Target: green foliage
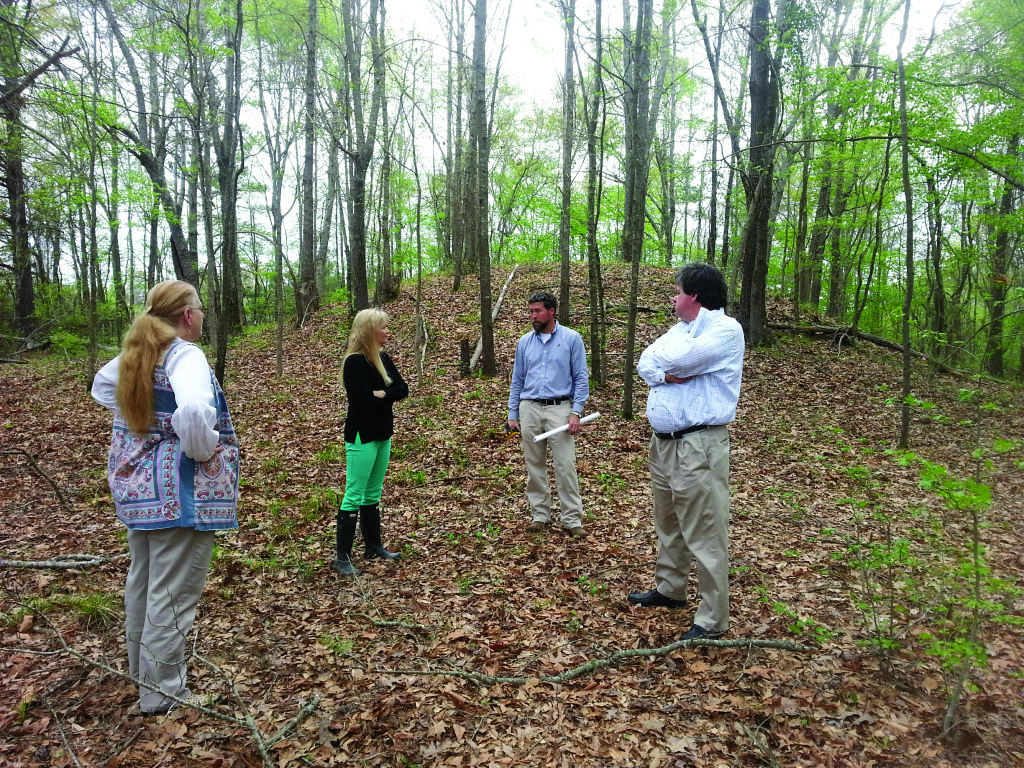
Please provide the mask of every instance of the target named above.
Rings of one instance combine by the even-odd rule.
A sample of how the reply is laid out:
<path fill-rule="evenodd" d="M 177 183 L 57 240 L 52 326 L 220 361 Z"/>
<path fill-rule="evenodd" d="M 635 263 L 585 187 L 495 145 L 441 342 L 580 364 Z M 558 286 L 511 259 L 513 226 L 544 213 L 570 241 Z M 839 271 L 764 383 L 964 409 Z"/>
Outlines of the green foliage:
<path fill-rule="evenodd" d="M 319 643 L 333 653 L 337 655 L 347 655 L 351 654 L 354 644 L 353 640 L 347 638 L 343 638 L 329 631 L 324 631 L 318 638 Z"/>
<path fill-rule="evenodd" d="M 62 330 L 51 332 L 50 340 L 54 348 L 58 351 L 72 357 L 76 357 L 84 354 L 87 344 L 87 339 L 72 333 Z"/>
<path fill-rule="evenodd" d="M 320 463 L 333 463 L 339 461 L 343 455 L 343 447 L 333 443 L 326 446 L 316 453 L 316 460 Z"/>
<path fill-rule="evenodd" d="M 112 595 L 102 592 L 89 592 L 81 594 L 56 594 L 46 597 L 29 597 L 24 602 L 27 607 L 14 612 L 8 619 L 8 626 L 15 627 L 27 613 L 46 615 L 62 611 L 68 611 L 90 629 L 107 629 L 122 619 L 121 601 Z"/>

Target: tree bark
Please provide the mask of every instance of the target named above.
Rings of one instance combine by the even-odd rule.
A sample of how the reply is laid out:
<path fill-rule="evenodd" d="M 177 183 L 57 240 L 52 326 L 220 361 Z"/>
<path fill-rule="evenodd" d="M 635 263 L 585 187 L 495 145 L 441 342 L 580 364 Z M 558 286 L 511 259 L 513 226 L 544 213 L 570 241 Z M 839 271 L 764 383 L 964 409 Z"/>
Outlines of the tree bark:
<path fill-rule="evenodd" d="M 905 255 L 906 283 L 902 315 L 903 366 L 901 422 L 898 446 L 901 450 L 906 450 L 909 444 L 911 379 L 913 351 L 911 347 L 911 316 L 914 282 L 914 220 L 913 189 L 910 178 L 906 75 L 903 56 L 903 46 L 906 39 L 909 22 L 911 0 L 905 0 L 904 17 L 897 53 L 897 69 L 899 96 L 899 112 L 901 135 L 901 163 L 905 209 L 905 224 L 906 228 Z"/>
<path fill-rule="evenodd" d="M 370 45 L 372 84 L 368 114 L 362 78 L 362 39 L 360 32 L 364 23 L 353 0 L 342 0 L 346 62 L 348 76 L 345 92 L 350 118 L 347 155 L 349 159 L 351 208 L 349 224 L 350 263 L 353 309 L 358 311 L 369 307 L 366 254 L 366 177 L 374 152 L 380 111 L 384 96 L 384 64 L 383 45 L 385 16 L 383 0 L 371 0 L 365 24 Z"/>
<path fill-rule="evenodd" d="M 563 118 L 560 219 L 559 230 L 560 280 L 558 311 L 558 321 L 564 325 L 569 325 L 570 315 L 571 206 L 573 142 L 575 131 L 575 90 L 573 58 L 574 60 L 575 16 L 576 0 L 563 0 L 561 7 L 565 36 L 563 96 Z"/>
<path fill-rule="evenodd" d="M 315 159 L 316 139 L 315 128 L 317 95 L 316 90 L 318 16 L 318 0 L 308 0 L 308 26 L 306 34 L 306 54 L 304 132 L 305 144 L 302 175 L 302 231 L 300 251 L 297 321 L 301 327 L 308 315 L 319 308 L 320 300 L 316 285 L 314 264 L 315 242 Z M 363 308 L 368 304 L 364 291 Z M 346 22 L 346 36 L 350 32 Z M 365 289 L 365 273 L 363 283 Z"/>
<path fill-rule="evenodd" d="M 603 113 L 603 82 L 602 77 L 603 55 L 602 22 L 602 0 L 596 0 L 595 43 L 595 53 L 593 59 L 593 79 L 589 104 L 584 100 L 586 110 L 588 171 L 587 182 L 587 252 L 590 319 L 590 349 L 591 355 L 590 376 L 601 385 L 605 382 L 606 374 L 603 320 L 603 305 L 601 267 L 597 230 L 600 215 L 601 181 L 598 125 Z"/>
<path fill-rule="evenodd" d="M 639 284 L 639 270 L 643 251 L 646 199 L 649 180 L 650 154 L 664 83 L 669 47 L 662 44 L 662 57 L 652 85 L 650 56 L 654 38 L 652 0 L 639 0 L 636 27 L 630 30 L 628 4 L 624 4 L 625 68 L 623 101 L 626 139 L 624 222 L 622 235 L 624 260 L 631 264 L 631 277 L 625 365 L 626 376 L 623 391 L 622 411 L 625 418 L 632 418 L 633 379 L 636 339 L 636 307 Z M 669 16 L 665 14 L 662 21 L 662 40 L 667 39 Z"/>
<path fill-rule="evenodd" d="M 985 369 L 991 376 L 1002 377 L 1004 373 L 1004 323 L 1005 307 L 1008 296 L 1008 286 L 1012 280 L 1008 277 L 1013 251 L 1010 241 L 1010 228 L 1007 223 L 1014 210 L 1015 195 L 1013 186 L 1008 182 L 1004 182 L 999 208 L 1000 221 L 997 230 L 990 272 L 988 292 L 990 297 L 987 302 L 990 315 L 990 322 L 985 351 Z M 1015 133 L 1009 138 L 1008 155 L 1015 158 L 1018 154 L 1021 134 Z"/>
<path fill-rule="evenodd" d="M 766 286 L 770 246 L 770 220 L 774 170 L 776 125 L 779 100 L 779 60 L 772 61 L 769 43 L 769 0 L 754 0 L 752 9 L 749 53 L 750 65 L 750 101 L 751 133 L 747 182 L 747 215 L 742 240 L 742 287 L 737 317 L 744 330 L 748 346 L 759 346 L 768 340 L 766 297 Z M 784 9 L 775 14 L 780 20 L 784 15 Z M 785 8 L 785 0 L 780 1 L 781 10 Z"/>
<path fill-rule="evenodd" d="M 471 132 L 471 141 L 475 162 L 474 217 L 471 229 L 479 271 L 482 352 L 481 359 L 481 370 L 486 375 L 494 375 L 497 371 L 494 349 L 489 244 L 488 195 L 490 140 L 486 108 L 486 85 L 485 81 L 487 0 L 476 0 L 474 14 L 473 75 L 473 110 Z"/>

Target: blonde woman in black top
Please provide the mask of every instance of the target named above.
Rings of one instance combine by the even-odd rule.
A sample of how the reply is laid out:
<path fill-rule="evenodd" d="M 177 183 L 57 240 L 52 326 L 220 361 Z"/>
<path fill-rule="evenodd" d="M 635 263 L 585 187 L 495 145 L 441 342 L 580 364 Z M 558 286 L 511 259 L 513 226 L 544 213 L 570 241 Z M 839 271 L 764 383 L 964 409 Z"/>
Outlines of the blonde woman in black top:
<path fill-rule="evenodd" d="M 351 552 L 358 518 L 365 546 L 365 558 L 399 559 L 400 554 L 388 551 L 382 544 L 379 502 L 391 451 L 391 438 L 394 432 L 393 403 L 408 397 L 408 387 L 390 357 L 380 349 L 389 339 L 387 328 L 388 313 L 371 307 L 357 313 L 351 326 L 342 377 L 350 407 L 345 421 L 346 485 L 344 497 L 337 514 L 337 553 L 332 568 L 347 577 L 360 573 L 351 563 Z"/>

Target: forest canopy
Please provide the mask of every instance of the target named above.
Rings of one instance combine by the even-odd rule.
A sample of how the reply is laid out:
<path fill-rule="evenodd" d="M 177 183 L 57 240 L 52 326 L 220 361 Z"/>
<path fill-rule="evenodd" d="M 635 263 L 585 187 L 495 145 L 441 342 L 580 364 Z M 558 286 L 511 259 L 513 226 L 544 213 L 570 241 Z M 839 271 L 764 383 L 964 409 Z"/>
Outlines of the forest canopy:
<path fill-rule="evenodd" d="M 490 266 L 560 261 L 564 299 L 573 262 L 588 265 L 591 322 L 603 316 L 602 263 L 675 265 L 706 259 L 726 272 L 749 345 L 769 340 L 766 303 L 774 296 L 788 304 L 790 320 L 847 327 L 897 341 L 906 322 L 909 347 L 966 371 L 1020 377 L 1024 368 L 1024 292 L 1021 285 L 1021 161 L 1024 30 L 1019 2 L 979 0 L 950 7 L 910 0 L 735 3 L 561 0 L 525 10 L 508 1 L 238 0 L 234 3 L 8 2 L 0 3 L 0 209 L 0 351 L 9 356 L 48 342 L 75 352 L 115 343 L 155 282 L 173 276 L 196 284 L 212 312 L 211 332 L 222 376 L 227 338 L 247 325 L 304 321 L 327 301 L 354 310 L 395 298 L 401 285 L 425 273 L 444 273 L 459 292 L 463 275 L 479 275 L 483 369 L 489 369 Z M 545 37 L 555 49 L 552 61 L 522 53 L 522 37 Z"/>

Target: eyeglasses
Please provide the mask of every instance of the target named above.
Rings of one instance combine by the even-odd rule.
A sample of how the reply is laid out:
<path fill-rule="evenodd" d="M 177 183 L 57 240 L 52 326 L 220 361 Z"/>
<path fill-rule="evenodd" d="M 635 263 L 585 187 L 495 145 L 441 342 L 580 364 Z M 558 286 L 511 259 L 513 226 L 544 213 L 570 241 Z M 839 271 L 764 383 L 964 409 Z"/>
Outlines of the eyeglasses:
<path fill-rule="evenodd" d="M 552 297 L 550 294 L 544 293 L 537 293 L 530 296 L 527 303 L 545 302 L 550 301 Z"/>

